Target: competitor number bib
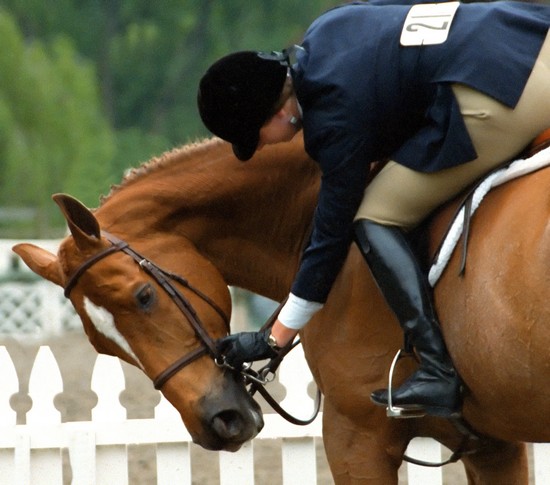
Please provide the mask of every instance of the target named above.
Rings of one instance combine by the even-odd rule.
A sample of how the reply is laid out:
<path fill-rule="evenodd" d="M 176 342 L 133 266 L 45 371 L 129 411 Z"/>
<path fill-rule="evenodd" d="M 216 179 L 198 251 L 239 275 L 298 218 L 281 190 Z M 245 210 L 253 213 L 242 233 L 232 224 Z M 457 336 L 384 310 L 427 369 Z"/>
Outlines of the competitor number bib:
<path fill-rule="evenodd" d="M 442 44 L 446 41 L 456 12 L 459 6 L 460 2 L 423 4 L 418 4 L 411 7 L 405 21 L 401 35 L 400 42 L 401 46 L 414 46 Z"/>

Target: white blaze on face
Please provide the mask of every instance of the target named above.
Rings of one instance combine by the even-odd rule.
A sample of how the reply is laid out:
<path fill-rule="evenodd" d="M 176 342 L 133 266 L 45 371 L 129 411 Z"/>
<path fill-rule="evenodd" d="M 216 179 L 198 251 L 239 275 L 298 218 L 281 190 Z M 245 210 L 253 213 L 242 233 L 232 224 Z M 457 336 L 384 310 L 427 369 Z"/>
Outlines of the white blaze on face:
<path fill-rule="evenodd" d="M 104 308 L 97 306 L 92 302 L 88 298 L 84 297 L 84 307 L 88 315 L 98 332 L 99 332 L 112 341 L 136 362 L 139 367 L 143 369 L 143 367 L 141 363 L 122 334 L 119 332 L 114 323 L 114 316 Z"/>

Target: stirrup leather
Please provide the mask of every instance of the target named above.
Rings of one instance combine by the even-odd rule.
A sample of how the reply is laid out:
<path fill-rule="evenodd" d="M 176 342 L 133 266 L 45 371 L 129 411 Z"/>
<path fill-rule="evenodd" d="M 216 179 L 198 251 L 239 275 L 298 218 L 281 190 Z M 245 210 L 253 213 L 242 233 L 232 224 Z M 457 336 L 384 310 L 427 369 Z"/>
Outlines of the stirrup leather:
<path fill-rule="evenodd" d="M 399 418 L 420 418 L 426 416 L 426 412 L 422 407 L 414 408 L 409 408 L 393 406 L 392 399 L 392 384 L 395 367 L 398 361 L 402 358 L 409 357 L 416 358 L 414 353 L 405 351 L 404 349 L 400 349 L 395 356 L 392 362 L 389 373 L 388 384 L 388 405 L 386 408 L 386 414 L 388 417 Z"/>

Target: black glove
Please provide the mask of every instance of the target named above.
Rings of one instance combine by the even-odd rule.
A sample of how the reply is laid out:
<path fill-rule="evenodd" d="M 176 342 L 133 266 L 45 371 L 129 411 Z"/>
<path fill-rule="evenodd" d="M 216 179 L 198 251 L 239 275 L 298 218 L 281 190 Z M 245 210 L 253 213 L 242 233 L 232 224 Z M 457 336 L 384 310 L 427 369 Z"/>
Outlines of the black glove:
<path fill-rule="evenodd" d="M 216 344 L 218 350 L 224 355 L 226 363 L 240 371 L 244 362 L 252 362 L 258 360 L 275 357 L 277 353 L 268 343 L 268 338 L 270 334 L 270 329 L 258 332 L 243 332 L 227 336 L 218 340 Z"/>

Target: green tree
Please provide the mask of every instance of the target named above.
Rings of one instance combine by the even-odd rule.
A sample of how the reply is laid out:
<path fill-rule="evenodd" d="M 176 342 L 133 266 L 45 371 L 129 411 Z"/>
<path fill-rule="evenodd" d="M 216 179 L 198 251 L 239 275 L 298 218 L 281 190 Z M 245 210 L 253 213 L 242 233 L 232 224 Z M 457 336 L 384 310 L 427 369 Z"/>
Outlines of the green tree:
<path fill-rule="evenodd" d="M 110 183 L 119 181 L 125 169 L 175 146 L 208 134 L 200 121 L 196 108 L 196 91 L 200 76 L 214 60 L 232 51 L 244 49 L 280 49 L 300 40 L 304 30 L 319 13 L 338 2 L 334 0 L 258 0 L 252 4 L 247 0 L 97 0 L 3 0 L 3 8 L 0 12 L 0 39 L 3 43 L 0 59 L 0 167 L 2 171 L 0 204 L 37 205 L 48 222 L 57 212 L 49 200 L 52 192 L 65 191 L 77 196 L 88 205 L 96 206 L 99 194 L 107 192 Z"/>
<path fill-rule="evenodd" d="M 115 151 L 115 141 L 109 125 L 101 113 L 94 66 L 77 54 L 69 39 L 61 35 L 47 43 L 39 40 L 25 42 L 12 17 L 0 9 L 0 40 L 4 48 L 0 51 L 0 159 L 2 174 L 0 185 L 0 202 L 5 205 L 33 206 L 38 208 L 42 217 L 39 227 L 47 227 L 55 211 L 50 200 L 51 193 L 62 191 L 71 193 L 90 205 L 97 204 L 99 186 L 109 185 L 111 175 L 110 165 Z"/>
<path fill-rule="evenodd" d="M 116 130 L 140 129 L 143 136 L 153 135 L 153 139 L 143 145 L 155 148 L 162 139 L 169 147 L 206 134 L 198 117 L 195 104 L 196 89 L 201 73 L 217 58 L 234 50 L 247 49 L 281 49 L 294 42 L 299 42 L 304 31 L 312 20 L 325 9 L 337 4 L 338 0 L 257 0 L 252 3 L 248 0 L 158 0 L 154 2 L 147 0 L 94 0 L 45 2 L 41 0 L 3 0 L 17 18 L 26 37 L 48 40 L 62 33 L 71 38 L 81 54 L 95 63 L 99 78 L 103 109 Z"/>

